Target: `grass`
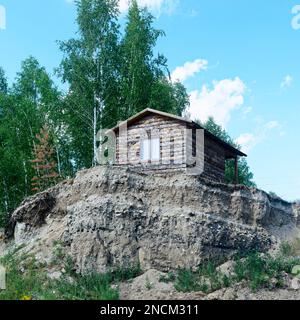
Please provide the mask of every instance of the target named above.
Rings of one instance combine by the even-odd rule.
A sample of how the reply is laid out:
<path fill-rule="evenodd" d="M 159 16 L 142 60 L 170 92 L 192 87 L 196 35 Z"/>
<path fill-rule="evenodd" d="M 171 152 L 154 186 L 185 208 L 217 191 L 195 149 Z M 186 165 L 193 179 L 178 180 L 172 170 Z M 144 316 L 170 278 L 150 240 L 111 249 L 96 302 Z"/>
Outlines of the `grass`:
<path fill-rule="evenodd" d="M 33 256 L 17 253 L 20 249 L 18 248 L 1 259 L 0 263 L 6 267 L 6 290 L 0 291 L 0 300 L 116 300 L 120 297 L 117 286 L 119 282 L 131 279 L 141 274 L 139 266 L 124 268 L 120 267 L 104 274 L 91 273 L 86 275 L 82 275 L 76 274 L 70 257 L 63 255 L 59 248 L 58 255 L 63 258 L 65 271 L 59 280 L 52 280 L 48 277 L 44 265 L 38 263 Z"/>
<path fill-rule="evenodd" d="M 205 263 L 199 267 L 196 273 L 189 269 L 182 269 L 178 270 L 177 274 L 175 277 L 174 285 L 177 291 L 186 292 L 197 291 L 201 291 L 206 293 L 214 291 L 219 289 L 223 287 L 228 287 L 231 283 L 230 279 L 221 273 L 216 271 L 216 266 L 211 263 Z"/>
<path fill-rule="evenodd" d="M 261 288 L 268 288 L 272 289 L 275 284 L 275 287 L 282 287 L 284 284 L 282 280 L 283 278 L 283 273 L 291 273 L 292 267 L 300 263 L 299 259 L 293 258 L 287 258 L 282 256 L 272 257 L 268 255 L 263 256 L 256 252 L 250 254 L 245 258 L 236 261 L 235 270 L 234 268 L 235 276 L 235 281 L 238 282 L 244 280 L 248 282 L 251 289 L 255 291 Z"/>
<path fill-rule="evenodd" d="M 282 256 L 288 257 L 292 257 L 299 256 L 300 252 L 300 239 L 298 238 L 291 242 L 287 242 L 287 241 L 281 243 L 280 248 L 280 252 Z"/>
<path fill-rule="evenodd" d="M 145 288 L 148 290 L 150 290 L 154 288 L 153 284 L 151 283 L 148 277 L 146 279 Z"/>
<path fill-rule="evenodd" d="M 237 282 L 245 281 L 254 292 L 261 288 L 267 288 L 271 289 L 284 286 L 283 275 L 286 273 L 290 274 L 294 265 L 300 265 L 300 259 L 294 256 L 295 252 L 299 249 L 299 240 L 297 245 L 284 243 L 280 249 L 279 254 L 274 257 L 266 254 L 263 255 L 257 252 L 252 252 L 245 256 L 239 255 L 235 257 L 235 263 L 233 275 L 227 276 L 218 271 L 213 263 L 205 263 L 199 267 L 196 273 L 189 269 L 179 269 L 175 274 L 171 273 L 166 276 L 161 278 L 160 281 L 165 282 L 173 282 L 177 291 L 186 292 L 192 292 L 201 291 L 205 293 L 209 293 L 225 287 L 229 287 Z"/>
<path fill-rule="evenodd" d="M 72 259 L 64 251 L 60 243 L 54 243 L 54 257 L 51 266 L 60 266 L 64 271 L 59 280 L 51 280 L 47 275 L 46 266 L 37 262 L 32 255 L 21 254 L 22 247 L 18 247 L 1 259 L 0 263 L 6 267 L 7 273 L 7 289 L 0 292 L 0 300 L 115 300 L 119 298 L 118 286 L 120 282 L 129 280 L 138 276 L 142 273 L 139 266 L 121 267 L 116 268 L 104 274 L 91 273 L 86 275 L 76 274 Z M 298 254 L 300 247 L 300 240 L 290 243 L 282 243 L 279 253 L 275 256 L 253 252 L 245 256 L 239 255 L 235 257 L 235 263 L 233 275 L 227 276 L 218 271 L 213 263 L 204 263 L 195 271 L 188 269 L 180 269 L 161 277 L 159 281 L 167 283 L 172 282 L 178 291 L 185 292 L 201 291 L 207 293 L 223 288 L 231 286 L 244 280 L 253 291 L 264 288 L 284 287 L 283 277 L 284 273 L 290 274 L 294 265 L 300 265 Z M 148 279 L 144 285 L 147 290 L 152 289 L 152 285 Z"/>
<path fill-rule="evenodd" d="M 161 276 L 159 280 L 160 282 L 167 283 L 174 282 L 176 280 L 176 276 L 174 272 L 170 272 L 165 276 Z"/>

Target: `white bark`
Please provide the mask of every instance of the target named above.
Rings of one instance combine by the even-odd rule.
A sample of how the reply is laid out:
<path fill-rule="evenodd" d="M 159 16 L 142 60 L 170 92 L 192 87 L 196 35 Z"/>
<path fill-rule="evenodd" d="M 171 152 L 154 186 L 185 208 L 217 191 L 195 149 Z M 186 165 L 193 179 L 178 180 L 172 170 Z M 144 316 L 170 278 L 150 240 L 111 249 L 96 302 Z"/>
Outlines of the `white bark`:
<path fill-rule="evenodd" d="M 2 183 L 3 181 L 4 197 L 4 204 L 6 212 L 7 214 L 8 212 L 8 201 L 9 203 L 8 194 L 7 185 L 5 180 L 3 178 Z"/>
<path fill-rule="evenodd" d="M 61 166 L 59 152 L 58 148 L 56 147 L 57 162 L 58 171 L 60 176 L 61 176 Z"/>
<path fill-rule="evenodd" d="M 93 166 L 96 166 L 97 164 L 97 111 L 96 100 L 94 97 L 94 109 L 93 126 Z"/>
<path fill-rule="evenodd" d="M 25 196 L 29 195 L 27 194 L 28 180 L 28 175 L 26 165 L 26 163 L 23 159 L 23 166 L 25 175 L 24 173 L 25 192 Z"/>

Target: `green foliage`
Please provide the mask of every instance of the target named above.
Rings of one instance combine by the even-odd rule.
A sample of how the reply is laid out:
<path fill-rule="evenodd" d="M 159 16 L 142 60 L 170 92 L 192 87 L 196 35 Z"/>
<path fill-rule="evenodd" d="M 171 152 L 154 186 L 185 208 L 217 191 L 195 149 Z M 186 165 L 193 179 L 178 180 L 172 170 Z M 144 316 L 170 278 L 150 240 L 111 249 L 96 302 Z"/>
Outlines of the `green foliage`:
<path fill-rule="evenodd" d="M 175 284 L 174 282 L 174 286 L 177 291 L 186 292 L 198 291 L 207 292 L 209 291 L 209 286 L 207 282 L 200 276 L 196 273 L 195 273 L 190 270 L 186 269 L 182 269 L 178 271 L 178 275 Z"/>
<path fill-rule="evenodd" d="M 111 270 L 110 273 L 110 278 L 112 282 L 120 282 L 129 280 L 135 278 L 143 273 L 142 272 L 142 271 L 139 264 L 138 264 L 136 265 L 135 265 L 127 267 L 123 266 L 124 267 L 117 267 Z"/>
<path fill-rule="evenodd" d="M 211 263 L 205 263 L 200 266 L 196 272 L 189 269 L 179 269 L 177 273 L 175 282 L 174 283 L 176 290 L 184 292 L 199 291 L 205 292 L 205 293 L 214 291 L 219 289 L 223 287 L 226 287 L 230 285 L 230 279 L 224 276 L 224 275 L 217 271 L 215 265 Z"/>
<path fill-rule="evenodd" d="M 62 262 L 64 266 L 65 272 L 59 280 L 52 280 L 47 277 L 45 266 L 38 263 L 32 256 L 24 254 L 20 254 L 21 246 L 1 259 L 0 263 L 6 267 L 7 273 L 7 289 L 0 292 L 0 300 L 95 300 L 116 300 L 120 297 L 117 289 L 112 288 L 112 284 L 118 284 L 119 282 L 131 279 L 141 274 L 139 266 L 135 266 L 123 268 L 120 267 L 104 274 L 91 273 L 86 275 L 81 275 L 74 272 L 74 268 L 72 260 L 63 250 L 60 243 L 56 243 L 54 250 L 56 254 L 57 262 Z"/>
<path fill-rule="evenodd" d="M 35 296 L 43 290 L 43 275 L 36 266 L 34 259 L 30 259 L 26 264 L 26 270 L 26 274 L 20 270 L 20 260 L 16 261 L 10 262 L 6 264 L 6 281 L 7 289 L 3 291 L 0 291 L 0 300 L 19 300 L 25 296 L 29 296 L 29 291 L 31 296 Z"/>
<path fill-rule="evenodd" d="M 300 239 L 298 238 L 297 238 L 291 242 L 285 241 L 281 242 L 279 250 L 281 255 L 284 257 L 294 257 L 299 256 L 300 250 Z"/>
<path fill-rule="evenodd" d="M 7 77 L 6 79 L 5 73 L 2 67 L 0 67 L 0 94 L 7 94 L 8 88 Z"/>
<path fill-rule="evenodd" d="M 123 59 L 121 69 L 121 90 L 124 103 L 124 119 L 142 110 L 149 105 L 151 93 L 151 88 L 155 80 L 156 73 L 161 77 L 161 63 L 165 62 L 163 58 L 154 65 L 153 49 L 158 38 L 164 34 L 161 30 L 157 30 L 152 27 L 153 21 L 153 16 L 145 9 L 140 9 L 137 4 L 136 0 L 133 0 L 129 9 L 124 37 L 121 42 L 121 50 Z"/>
<path fill-rule="evenodd" d="M 96 134 L 103 126 L 105 121 L 104 116 L 104 108 L 111 111 L 105 117 L 116 116 L 118 106 L 119 92 L 118 93 L 119 45 L 118 5 L 116 0 L 83 0 L 76 1 L 77 9 L 78 38 L 59 43 L 61 51 L 64 53 L 64 57 L 58 70 L 58 72 L 64 82 L 68 84 L 70 88 L 68 95 L 64 99 L 64 109 L 63 120 L 67 125 L 67 131 L 71 138 L 70 143 L 76 155 L 76 165 L 77 169 L 83 167 L 88 168 L 96 164 Z"/>
<path fill-rule="evenodd" d="M 126 20 L 126 26 L 123 34 L 120 34 L 118 0 L 76 0 L 78 30 L 76 38 L 59 42 L 59 47 L 63 54 L 63 58 L 57 72 L 63 82 L 67 84 L 68 90 L 67 94 L 62 94 L 55 86 L 49 75 L 33 56 L 22 62 L 20 71 L 13 84 L 9 87 L 4 71 L 0 66 L 0 227 L 5 226 L 11 214 L 24 198 L 32 194 L 31 181 L 37 175 L 30 162 L 34 157 L 37 146 L 36 136 L 44 125 L 48 127 L 58 172 L 61 177 L 72 177 L 79 169 L 88 168 L 96 164 L 97 134 L 99 129 L 113 127 L 120 121 L 147 107 L 181 115 L 189 103 L 189 98 L 183 84 L 170 82 L 166 58 L 161 54 L 154 54 L 158 38 L 164 35 L 164 31 L 153 28 L 154 18 L 147 10 L 139 8 L 136 1 L 132 1 Z"/>
<path fill-rule="evenodd" d="M 174 272 L 170 272 L 166 275 L 168 276 L 161 276 L 159 280 L 160 282 L 167 283 L 174 282 L 176 280 L 176 276 Z"/>
<path fill-rule="evenodd" d="M 22 63 L 21 71 L 18 74 L 15 82 L 12 87 L 0 94 L 0 196 L 1 226 L 4 226 L 10 214 L 19 204 L 23 198 L 31 194 L 31 180 L 35 174 L 30 162 L 33 156 L 32 152 L 35 148 L 36 144 L 35 137 L 39 132 L 43 125 L 47 124 L 56 138 L 56 124 L 54 114 L 56 114 L 60 105 L 60 99 L 59 94 L 49 76 L 46 72 L 32 56 Z"/>
<path fill-rule="evenodd" d="M 121 42 L 121 51 L 122 59 L 121 68 L 122 118 L 125 119 L 142 110 L 147 107 L 179 115 L 181 115 L 189 103 L 189 97 L 183 85 L 179 83 L 173 83 L 168 79 L 169 73 L 167 65 L 167 60 L 161 53 L 154 57 L 154 51 L 158 38 L 165 35 L 163 31 L 153 28 L 154 17 L 145 9 L 139 8 L 136 0 L 133 0 L 129 9 L 124 37 Z"/>
<path fill-rule="evenodd" d="M 285 244 L 281 248 L 279 254 L 273 257 L 269 255 L 256 252 L 251 252 L 246 255 L 237 255 L 234 260 L 235 262 L 233 273 L 229 276 L 223 274 L 217 270 L 213 263 L 203 263 L 195 272 L 190 269 L 180 269 L 175 272 L 169 273 L 167 276 L 160 279 L 161 282 L 173 282 L 176 290 L 183 292 L 192 292 L 201 291 L 207 293 L 215 291 L 222 288 L 229 287 L 238 282 L 245 281 L 253 291 L 263 288 L 273 289 L 275 287 L 282 287 L 284 284 L 283 278 L 285 273 L 290 274 L 300 263 L 299 257 L 293 257 L 294 253 L 293 246 Z"/>
<path fill-rule="evenodd" d="M 117 0 L 83 0 L 76 1 L 77 10 L 78 38 L 69 40 L 64 42 L 60 42 L 60 49 L 65 54 L 58 71 L 64 82 L 68 83 L 70 90 L 64 101 L 64 114 L 63 120 L 68 124 L 67 131 L 71 138 L 70 142 L 72 149 L 76 154 L 75 164 L 77 169 L 83 167 L 87 168 L 96 164 L 96 135 L 99 129 L 103 128 L 109 123 L 115 124 L 118 119 L 119 93 L 119 77 L 118 73 L 119 67 L 119 36 L 118 13 L 118 4 Z M 112 123 L 111 119 L 115 119 Z"/>
<path fill-rule="evenodd" d="M 245 158 L 240 158 L 238 161 L 238 170 L 239 168 L 238 177 L 238 183 L 249 187 L 256 187 L 256 183 L 253 180 L 254 176 L 249 167 Z M 227 183 L 235 183 L 235 171 L 234 166 L 235 168 L 234 160 L 227 160 L 226 164 L 225 173 L 225 179 Z"/>
<path fill-rule="evenodd" d="M 96 164 L 97 138 L 96 134 L 100 128 L 111 128 L 119 122 L 148 107 L 181 115 L 189 103 L 189 97 L 183 85 L 179 83 L 173 84 L 168 78 L 167 59 L 161 54 L 155 56 L 154 51 L 158 38 L 165 34 L 160 30 L 156 30 L 153 26 L 154 18 L 147 10 L 139 8 L 136 1 L 132 1 L 126 20 L 124 35 L 121 35 L 120 28 L 118 24 L 118 0 L 82 0 L 77 2 L 77 10 L 78 38 L 60 43 L 60 49 L 65 54 L 58 72 L 64 82 L 68 83 L 70 90 L 64 100 L 62 120 L 67 124 L 67 131 L 70 138 L 69 144 L 76 155 L 74 161 L 77 169 L 85 167 L 86 168 Z"/>
<path fill-rule="evenodd" d="M 229 144 L 238 149 L 240 149 L 240 146 L 236 144 L 227 132 L 221 126 L 216 123 L 211 116 L 205 123 L 197 122 L 201 125 L 207 130 L 225 142 Z M 238 183 L 250 187 L 257 187 L 253 180 L 254 176 L 249 167 L 245 158 L 240 158 L 238 161 L 239 174 L 238 179 Z M 225 178 L 227 183 L 235 183 L 235 160 L 227 160 L 225 171 Z"/>
<path fill-rule="evenodd" d="M 285 241 L 283 242 L 281 242 L 280 247 L 280 252 L 283 257 L 285 257 L 292 256 L 294 252 L 294 251 L 291 244 L 289 242 Z"/>
<path fill-rule="evenodd" d="M 237 260 L 234 270 L 236 276 L 235 281 L 248 280 L 251 289 L 255 291 L 261 288 L 273 288 L 273 284 L 270 280 L 274 279 L 277 281 L 275 285 L 279 287 L 282 286 L 282 272 L 290 273 L 294 265 L 299 263 L 299 259 L 291 258 L 276 257 L 272 257 L 268 255 L 262 255 L 256 252 L 250 254 L 245 258 Z"/>
<path fill-rule="evenodd" d="M 73 278 L 71 282 L 67 278 L 59 280 L 53 281 L 54 282 L 49 281 L 45 287 L 46 289 L 46 294 L 42 295 L 39 299 L 44 300 L 44 299 L 49 300 L 49 299 L 54 300 L 117 300 L 119 297 L 118 291 L 116 289 L 112 289 L 109 275 L 91 274 L 80 276 L 78 275 Z"/>
<path fill-rule="evenodd" d="M 278 196 L 275 192 L 271 191 L 270 190 L 269 195 L 274 198 L 278 198 Z"/>
<path fill-rule="evenodd" d="M 291 273 L 293 273 L 291 274 L 299 278 L 300 276 L 300 265 L 295 265 L 292 269 Z"/>
<path fill-rule="evenodd" d="M 148 277 L 146 279 L 145 288 L 148 290 L 150 290 L 154 288 L 153 284 L 151 283 Z"/>
<path fill-rule="evenodd" d="M 189 105 L 189 96 L 185 87 L 181 83 L 177 82 L 173 83 L 169 81 L 165 78 L 162 78 L 155 82 L 152 87 L 150 101 L 148 105 L 150 108 L 177 115 L 180 117 Z"/>

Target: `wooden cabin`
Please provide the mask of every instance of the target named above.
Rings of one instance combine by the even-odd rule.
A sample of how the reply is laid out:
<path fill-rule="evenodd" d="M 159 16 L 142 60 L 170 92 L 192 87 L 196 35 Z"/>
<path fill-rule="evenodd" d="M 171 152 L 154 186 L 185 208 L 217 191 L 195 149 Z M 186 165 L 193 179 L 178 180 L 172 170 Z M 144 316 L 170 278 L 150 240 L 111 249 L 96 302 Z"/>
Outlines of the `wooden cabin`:
<path fill-rule="evenodd" d="M 225 178 L 225 164 L 227 159 L 235 159 L 236 182 L 238 175 L 238 157 L 247 156 L 232 146 L 226 143 L 203 128 L 198 124 L 188 119 L 148 108 L 123 122 L 113 129 L 116 137 L 115 156 L 115 165 L 125 165 L 145 172 L 160 173 L 186 170 L 186 169 L 195 165 L 190 159 L 202 158 L 203 165 L 202 176 L 211 180 L 220 182 L 224 182 Z M 202 132 L 203 147 L 197 148 L 198 131 Z M 122 131 L 126 132 L 126 139 L 122 140 L 124 136 Z"/>

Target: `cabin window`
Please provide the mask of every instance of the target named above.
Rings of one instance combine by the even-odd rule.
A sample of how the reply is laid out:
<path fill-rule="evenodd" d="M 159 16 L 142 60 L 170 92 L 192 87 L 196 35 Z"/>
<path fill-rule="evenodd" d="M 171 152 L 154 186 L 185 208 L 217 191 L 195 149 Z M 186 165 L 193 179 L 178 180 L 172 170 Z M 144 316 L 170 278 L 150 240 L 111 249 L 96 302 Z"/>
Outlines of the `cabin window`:
<path fill-rule="evenodd" d="M 159 161 L 160 159 L 160 140 L 159 138 L 155 138 L 153 139 L 145 139 L 141 141 L 141 150 L 140 154 L 142 162 L 143 161 Z"/>

